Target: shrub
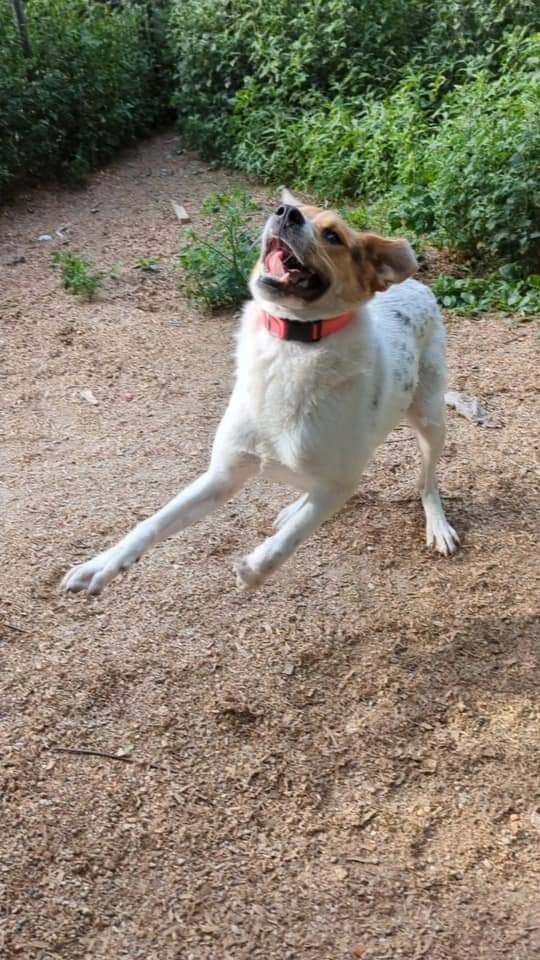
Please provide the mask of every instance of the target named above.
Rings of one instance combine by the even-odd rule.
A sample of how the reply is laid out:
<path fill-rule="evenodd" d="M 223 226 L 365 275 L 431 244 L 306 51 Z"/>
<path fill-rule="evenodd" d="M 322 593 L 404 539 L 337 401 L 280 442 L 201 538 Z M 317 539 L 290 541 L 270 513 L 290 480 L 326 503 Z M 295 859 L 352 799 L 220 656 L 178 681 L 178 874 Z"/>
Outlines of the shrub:
<path fill-rule="evenodd" d="M 370 93 L 384 97 L 401 79 L 408 66 L 445 77 L 441 93 L 482 62 L 489 67 L 497 67 L 508 31 L 517 27 L 529 32 L 539 16 L 536 0 L 380 0 L 376 5 L 369 0 L 284 0 L 228 0 L 227 4 L 209 0 L 172 0 L 170 34 L 175 66 L 175 103 L 182 126 L 191 141 L 211 154 L 225 151 L 238 137 L 238 124 L 233 132 L 228 125 L 240 92 L 254 84 L 258 105 L 267 105 L 266 120 L 274 125 L 285 112 L 283 130 L 289 114 L 311 109 L 315 100 L 355 100 Z M 264 137 L 266 125 L 263 112 L 258 133 Z"/>
<path fill-rule="evenodd" d="M 476 72 L 480 67 L 498 71 L 506 55 L 506 37 L 517 30 L 523 36 L 540 28 L 540 16 L 537 0 L 437 0 L 432 6 L 431 26 L 422 43 L 421 57 L 424 64 L 428 63 L 445 72 L 450 80 L 459 81 Z"/>
<path fill-rule="evenodd" d="M 246 299 L 248 292 L 247 282 L 250 270 L 255 262 L 258 233 L 251 220 L 258 208 L 246 192 L 238 190 L 230 193 L 215 193 L 208 196 L 200 212 L 213 217 L 211 239 L 193 229 L 188 235 L 188 241 L 180 256 L 180 263 L 183 274 L 181 285 L 188 295 L 208 309 L 233 306 Z"/>
<path fill-rule="evenodd" d="M 384 99 L 369 96 L 360 101 L 315 101 L 311 109 L 298 114 L 270 109 L 258 100 L 256 86 L 248 84 L 236 96 L 231 128 L 234 144 L 225 156 L 233 165 L 267 180 L 281 179 L 335 200 L 361 197 L 368 200 L 382 197 L 399 178 L 415 183 L 418 160 L 418 145 L 428 134 L 429 105 L 437 98 L 438 79 L 427 79 L 421 71 L 411 73 Z"/>
<path fill-rule="evenodd" d="M 180 120 L 189 139 L 235 166 L 268 181 L 282 181 L 335 201 L 354 199 L 367 203 L 385 200 L 391 227 L 431 233 L 441 242 L 488 264 L 498 259 L 519 260 L 526 272 L 538 255 L 538 201 L 534 184 L 540 159 L 540 123 L 538 101 L 538 41 L 532 33 L 538 8 L 533 0 L 413 0 L 383 0 L 379 3 L 307 0 L 277 0 L 271 5 L 255 0 L 235 0 L 223 5 L 207 0 L 173 0 L 172 37 L 179 90 L 176 99 Z"/>
<path fill-rule="evenodd" d="M 93 300 L 103 281 L 103 274 L 92 271 L 91 264 L 84 258 L 75 254 L 58 252 L 53 255 L 52 262 L 55 267 L 61 267 L 63 284 L 65 289 L 89 301 Z"/>
<path fill-rule="evenodd" d="M 141 4 L 129 3 L 113 9 L 108 4 L 78 0 L 27 0 L 26 11 L 32 57 L 25 60 L 18 39 L 9 0 L 0 0 L 0 191 L 22 177 L 41 177 L 56 173 L 77 180 L 92 166 L 111 157 L 120 145 L 150 131 L 164 113 L 163 93 L 158 93 L 165 67 L 157 52 L 156 23 Z"/>
<path fill-rule="evenodd" d="M 535 39 L 518 43 L 517 51 L 511 49 L 507 58 L 508 68 L 498 79 L 484 71 L 475 79 L 458 87 L 446 97 L 439 114 L 439 124 L 434 134 L 424 145 L 421 181 L 424 185 L 423 198 L 423 224 L 418 222 L 418 184 L 407 184 L 405 193 L 409 196 L 403 207 L 404 221 L 414 227 L 430 227 L 438 241 L 462 251 L 475 259 L 490 262 L 500 259 L 519 262 L 526 268 L 540 263 L 540 49 Z M 517 52 L 520 64 L 515 68 L 511 61 Z"/>
<path fill-rule="evenodd" d="M 538 60 L 538 37 L 533 34 L 536 6 L 532 0 L 440 0 L 402 4 L 400 0 L 382 0 L 379 5 L 338 0 L 322 5 L 317 0 L 277 1 L 269 6 L 253 0 L 233 0 L 225 6 L 201 0 L 173 3 L 173 43 L 178 54 L 177 75 L 182 84 L 179 112 L 188 136 L 236 167 L 265 180 L 286 182 L 330 200 L 385 201 L 390 228 L 431 234 L 436 240 L 490 266 L 500 259 L 520 263 L 525 274 L 539 257 L 537 171 L 540 165 L 540 126 Z M 394 30 L 399 23 L 404 30 L 393 46 Z"/>
<path fill-rule="evenodd" d="M 461 278 L 441 275 L 432 282 L 432 289 L 444 307 L 465 316 L 472 316 L 488 311 L 497 311 L 512 312 L 525 317 L 540 313 L 540 274 L 534 274 L 524 279 L 517 278 L 504 269 L 485 277 L 467 277 Z"/>
<path fill-rule="evenodd" d="M 222 149 L 229 141 L 229 130 L 224 120 L 232 114 L 236 95 L 251 77 L 275 110 L 300 109 L 310 104 L 314 92 L 326 98 L 356 95 L 364 90 L 386 88 L 395 80 L 425 28 L 426 0 L 388 0 L 376 5 L 366 0 L 325 0 L 325 4 L 317 0 L 275 0 L 270 4 L 261 0 L 231 0 L 227 3 L 216 3 L 212 0 L 173 0 L 171 20 L 171 40 L 175 59 L 176 105 L 182 125 L 194 142 L 208 150 Z"/>

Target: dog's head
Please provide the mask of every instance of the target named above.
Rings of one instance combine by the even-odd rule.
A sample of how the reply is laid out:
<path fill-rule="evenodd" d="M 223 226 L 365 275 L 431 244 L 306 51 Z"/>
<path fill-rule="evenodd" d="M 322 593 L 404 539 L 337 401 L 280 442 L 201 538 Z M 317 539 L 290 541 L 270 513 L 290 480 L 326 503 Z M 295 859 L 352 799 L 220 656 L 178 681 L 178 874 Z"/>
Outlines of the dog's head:
<path fill-rule="evenodd" d="M 283 191 L 281 204 L 267 222 L 263 231 L 261 253 L 250 279 L 250 288 L 254 299 L 276 314 L 307 320 L 336 316 L 370 300 L 375 293 L 404 280 L 415 272 L 418 263 L 410 246 L 405 239 L 385 239 L 374 234 L 357 232 L 347 225 L 335 212 L 301 204 L 289 191 Z"/>

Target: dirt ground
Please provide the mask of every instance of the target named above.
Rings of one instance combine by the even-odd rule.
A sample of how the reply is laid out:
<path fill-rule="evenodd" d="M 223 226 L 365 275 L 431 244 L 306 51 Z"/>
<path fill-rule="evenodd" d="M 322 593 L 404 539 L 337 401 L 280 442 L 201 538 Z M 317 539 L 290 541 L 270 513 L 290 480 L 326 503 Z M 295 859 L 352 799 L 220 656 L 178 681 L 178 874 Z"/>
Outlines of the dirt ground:
<path fill-rule="evenodd" d="M 144 144 L 92 178 L 86 190 L 31 189 L 0 214 L 1 340 L 0 485 L 3 543 L 0 608 L 2 803 L 0 842 L 0 954 L 11 960 L 343 960 L 533 960 L 540 948 L 538 841 L 540 837 L 537 541 L 533 524 L 539 489 L 534 467 L 538 412 L 535 330 L 506 318 L 448 319 L 452 386 L 482 399 L 500 426 L 483 430 L 452 413 L 441 477 L 450 518 L 463 537 L 463 551 L 453 560 L 432 557 L 424 546 L 422 514 L 414 492 L 418 463 L 415 442 L 403 428 L 380 450 L 356 496 L 256 595 L 236 592 L 232 560 L 256 544 L 292 492 L 262 482 L 252 485 L 222 512 L 158 548 L 96 600 L 62 595 L 57 584 L 65 569 L 109 543 L 168 499 L 201 470 L 230 387 L 234 317 L 198 315 L 178 291 L 175 266 L 183 232 L 169 204 L 172 198 L 195 214 L 208 191 L 241 181 L 180 152 L 172 133 Z M 115 274 L 96 303 L 84 303 L 63 290 L 50 258 L 54 249 L 76 250 Z M 163 270 L 146 275 L 133 268 L 138 256 L 159 258 Z M 257 188 L 255 194 L 269 206 L 271 194 Z"/>

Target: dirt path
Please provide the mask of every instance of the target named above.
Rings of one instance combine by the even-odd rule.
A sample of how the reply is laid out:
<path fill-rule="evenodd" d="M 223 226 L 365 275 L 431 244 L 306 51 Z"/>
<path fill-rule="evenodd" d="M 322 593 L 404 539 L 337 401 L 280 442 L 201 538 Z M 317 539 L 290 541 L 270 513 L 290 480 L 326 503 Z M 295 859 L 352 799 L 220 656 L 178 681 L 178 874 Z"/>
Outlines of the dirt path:
<path fill-rule="evenodd" d="M 196 316 L 176 290 L 174 268 L 181 232 L 169 205 L 172 197 L 195 211 L 208 191 L 239 181 L 180 153 L 169 134 L 144 145 L 94 177 L 84 193 L 34 190 L 0 215 L 1 330 L 0 503 L 4 544 L 0 606 L 2 801 L 0 851 L 0 904 L 9 911 L 0 929 L 0 955 L 27 960 L 335 960 L 357 956 L 369 960 L 531 960 L 539 948 L 537 851 L 540 832 L 536 555 L 533 516 L 538 503 L 533 443 L 538 415 L 533 325 L 515 326 L 503 318 L 450 322 L 451 385 L 483 398 L 502 426 L 484 431 L 451 414 L 442 483 L 452 521 L 464 536 L 464 550 L 451 562 L 430 557 L 423 544 L 422 517 L 415 495 L 416 447 L 403 429 L 380 451 L 353 503 L 304 547 L 280 575 L 253 597 L 235 592 L 231 560 L 257 541 L 291 493 L 259 482 L 215 517 L 160 547 L 97 601 L 61 596 L 57 582 L 67 567 L 112 540 L 169 498 L 201 469 L 230 385 L 233 318 Z M 35 240 L 65 226 L 70 248 L 119 273 L 96 304 L 84 304 L 63 291 L 49 257 L 63 242 Z M 144 275 L 132 268 L 139 255 L 160 258 L 162 273 Z M 131 761 L 57 752 L 57 748 L 103 751 Z M 99 404 L 82 399 L 89 388 Z"/>

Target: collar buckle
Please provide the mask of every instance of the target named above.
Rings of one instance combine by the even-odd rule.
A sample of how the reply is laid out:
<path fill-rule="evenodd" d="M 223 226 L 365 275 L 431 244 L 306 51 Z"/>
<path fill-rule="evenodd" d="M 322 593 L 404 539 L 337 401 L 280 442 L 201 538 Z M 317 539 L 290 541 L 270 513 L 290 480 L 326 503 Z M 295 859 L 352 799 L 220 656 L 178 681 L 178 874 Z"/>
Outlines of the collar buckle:
<path fill-rule="evenodd" d="M 322 337 L 322 320 L 306 322 L 288 319 L 284 320 L 285 328 L 285 339 L 300 342 L 307 343 L 318 342 Z"/>

